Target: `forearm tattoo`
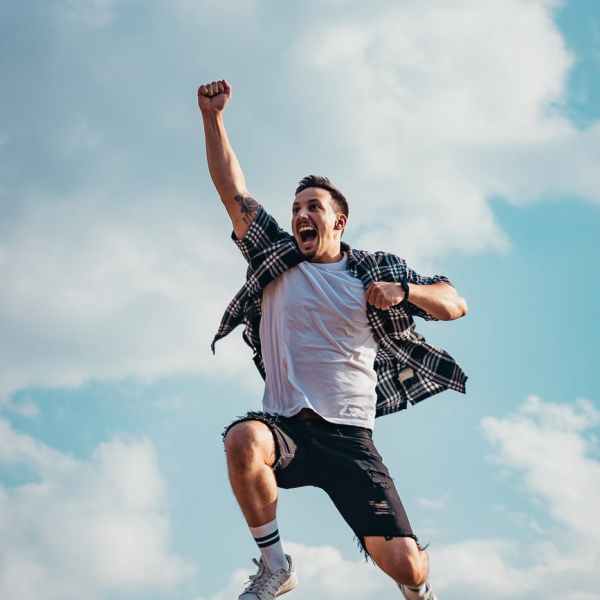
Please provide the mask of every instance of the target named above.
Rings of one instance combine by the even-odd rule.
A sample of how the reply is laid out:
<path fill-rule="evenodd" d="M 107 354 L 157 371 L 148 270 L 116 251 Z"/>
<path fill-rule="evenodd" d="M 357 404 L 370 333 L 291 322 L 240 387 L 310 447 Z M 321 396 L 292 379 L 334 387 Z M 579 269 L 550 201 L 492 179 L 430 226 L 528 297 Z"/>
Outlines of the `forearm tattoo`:
<path fill-rule="evenodd" d="M 257 211 L 259 205 L 256 200 L 249 196 L 236 195 L 234 199 L 238 203 L 242 217 L 242 219 L 246 224 L 250 224 L 253 220 Z"/>

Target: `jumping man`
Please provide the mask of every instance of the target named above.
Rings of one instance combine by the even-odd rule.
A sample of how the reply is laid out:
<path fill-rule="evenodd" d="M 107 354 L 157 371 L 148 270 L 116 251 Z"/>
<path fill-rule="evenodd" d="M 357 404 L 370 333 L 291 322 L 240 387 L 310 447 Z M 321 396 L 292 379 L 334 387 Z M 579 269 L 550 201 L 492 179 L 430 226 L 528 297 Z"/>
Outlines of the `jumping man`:
<path fill-rule="evenodd" d="M 394 484 L 372 439 L 375 418 L 398 411 L 448 388 L 464 393 L 466 376 L 449 354 L 428 344 L 415 329 L 413 316 L 436 320 L 454 320 L 467 314 L 466 304 L 445 276 L 420 276 L 395 254 L 356 250 L 340 240 L 348 222 L 348 204 L 343 194 L 328 178 L 312 175 L 302 178 L 294 194 L 290 234 L 281 229 L 272 216 L 249 195 L 241 169 L 224 127 L 223 111 L 231 96 L 231 86 L 223 80 L 200 86 L 197 97 L 203 120 L 209 173 L 233 224 L 232 238 L 249 264 L 246 282 L 226 310 L 212 345 L 244 322 L 244 338 L 254 353 L 254 361 L 265 382 L 262 412 L 252 412 L 228 426 L 224 433 L 229 479 L 236 498 L 261 553 L 257 571 L 239 597 L 243 600 L 269 600 L 293 589 L 298 583 L 292 558 L 284 552 L 276 519 L 277 489 L 314 485 L 327 493 L 360 542 L 363 550 L 398 586 L 407 600 L 436 600 L 428 581 L 428 556 L 414 534 Z"/>

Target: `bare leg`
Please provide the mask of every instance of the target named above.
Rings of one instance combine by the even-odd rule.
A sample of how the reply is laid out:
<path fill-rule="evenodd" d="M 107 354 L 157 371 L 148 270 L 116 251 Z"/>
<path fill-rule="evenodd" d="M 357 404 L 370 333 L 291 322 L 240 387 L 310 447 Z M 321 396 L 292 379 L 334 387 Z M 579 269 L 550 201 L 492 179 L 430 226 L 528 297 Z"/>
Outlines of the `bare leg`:
<path fill-rule="evenodd" d="M 397 537 L 387 541 L 384 537 L 374 536 L 365 536 L 364 541 L 370 555 L 378 566 L 387 574 L 398 583 L 416 587 L 424 583 L 427 579 L 429 568 L 429 562 L 427 553 L 419 549 L 414 539 L 407 537 Z"/>
<path fill-rule="evenodd" d="M 240 422 L 232 427 L 226 435 L 225 442 L 229 479 L 235 496 L 247 522 L 250 527 L 257 527 L 275 519 L 278 490 L 272 467 L 275 461 L 275 444 L 272 433 L 266 425 L 258 420 Z"/>
<path fill-rule="evenodd" d="M 277 483 L 272 469 L 276 458 L 275 440 L 268 426 L 257 420 L 239 422 L 228 430 L 225 441 L 229 477 L 232 489 L 261 554 L 258 572 L 253 576 L 240 597 L 257 598 L 273 598 L 295 588 L 298 582 L 291 558 L 284 553 L 276 519 L 276 507 L 278 495 Z"/>

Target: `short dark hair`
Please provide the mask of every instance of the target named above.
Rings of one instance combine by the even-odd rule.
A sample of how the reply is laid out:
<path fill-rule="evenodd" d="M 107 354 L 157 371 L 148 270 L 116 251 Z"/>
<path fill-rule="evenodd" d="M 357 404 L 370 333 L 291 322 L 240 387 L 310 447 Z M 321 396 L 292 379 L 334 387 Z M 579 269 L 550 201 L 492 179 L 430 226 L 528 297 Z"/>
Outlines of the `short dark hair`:
<path fill-rule="evenodd" d="M 332 197 L 343 214 L 348 217 L 349 213 L 348 204 L 346 198 L 341 192 L 327 177 L 314 175 L 307 175 L 300 180 L 298 186 L 295 191 L 295 195 L 308 188 L 315 187 L 329 191 Z"/>

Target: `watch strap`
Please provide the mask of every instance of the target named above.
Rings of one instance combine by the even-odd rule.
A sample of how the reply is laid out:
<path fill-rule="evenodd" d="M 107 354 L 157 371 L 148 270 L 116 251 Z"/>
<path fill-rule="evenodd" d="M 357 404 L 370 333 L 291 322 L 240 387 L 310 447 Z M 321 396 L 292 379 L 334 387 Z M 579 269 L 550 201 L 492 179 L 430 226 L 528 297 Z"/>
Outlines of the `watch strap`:
<path fill-rule="evenodd" d="M 408 281 L 406 277 L 404 277 L 401 281 L 401 286 L 404 292 L 404 299 L 403 297 L 402 303 L 406 303 L 408 302 L 409 294 L 409 286 Z"/>

